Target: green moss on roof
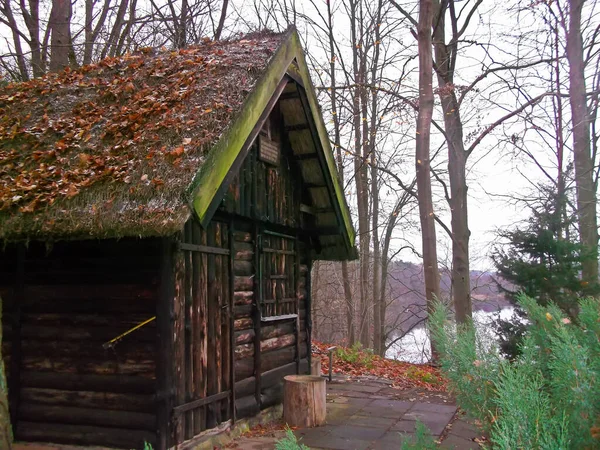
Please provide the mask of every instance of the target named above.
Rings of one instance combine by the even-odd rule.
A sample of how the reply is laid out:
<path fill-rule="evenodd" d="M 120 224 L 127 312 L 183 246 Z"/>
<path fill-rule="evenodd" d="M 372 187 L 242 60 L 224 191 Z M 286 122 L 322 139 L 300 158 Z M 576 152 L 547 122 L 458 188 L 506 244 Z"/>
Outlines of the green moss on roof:
<path fill-rule="evenodd" d="M 60 236 L 80 237 L 93 236 L 159 235 L 178 230 L 189 216 L 187 189 L 204 162 L 208 152 L 228 129 L 285 36 L 271 33 L 259 33 L 228 41 L 209 42 L 195 48 L 178 51 L 146 51 L 51 75 L 24 83 L 15 83 L 0 89 L 0 240 Z"/>

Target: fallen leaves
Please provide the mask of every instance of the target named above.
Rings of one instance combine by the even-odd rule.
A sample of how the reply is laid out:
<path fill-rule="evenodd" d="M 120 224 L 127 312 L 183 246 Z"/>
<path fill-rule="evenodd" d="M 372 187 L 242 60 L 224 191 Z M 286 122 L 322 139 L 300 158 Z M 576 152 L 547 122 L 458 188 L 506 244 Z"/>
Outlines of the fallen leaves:
<path fill-rule="evenodd" d="M 266 35 L 240 41 L 222 42 L 207 42 L 199 47 L 177 51 L 158 51 L 143 48 L 139 53 L 117 58 L 108 58 L 98 63 L 21 83 L 14 83 L 0 89 L 0 211 L 16 209 L 28 213 L 53 204 L 56 200 L 73 198 L 91 186 L 104 183 L 114 191 L 114 183 L 122 183 L 126 191 L 137 192 L 137 185 L 161 189 L 167 180 L 169 187 L 174 187 L 173 179 L 181 180 L 177 188 L 185 189 L 198 169 L 198 161 L 216 142 L 230 123 L 233 112 L 240 108 L 281 38 Z M 248 76 L 247 67 L 252 67 L 254 76 Z"/>
<path fill-rule="evenodd" d="M 406 389 L 418 387 L 426 390 L 441 391 L 446 390 L 446 381 L 442 376 L 440 370 L 428 364 L 414 364 L 388 359 L 373 355 L 369 355 L 361 358 L 356 362 L 351 363 L 340 359 L 334 351 L 333 362 L 333 373 L 355 376 L 363 376 L 368 375 L 392 381 L 394 387 Z M 313 341 L 313 358 L 320 358 L 321 362 L 322 373 L 327 375 L 329 368 L 329 358 L 327 349 L 329 345 Z M 349 348 L 344 351 L 351 351 Z"/>

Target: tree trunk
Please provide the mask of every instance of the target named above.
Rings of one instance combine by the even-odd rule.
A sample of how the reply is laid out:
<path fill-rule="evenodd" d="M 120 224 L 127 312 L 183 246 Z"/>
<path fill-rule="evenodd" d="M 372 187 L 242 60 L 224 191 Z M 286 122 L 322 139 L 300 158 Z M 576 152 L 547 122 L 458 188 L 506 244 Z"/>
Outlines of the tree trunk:
<path fill-rule="evenodd" d="M 370 242 L 368 210 L 368 171 L 365 147 L 367 137 L 363 131 L 361 99 L 363 95 L 365 75 L 365 67 L 361 50 L 363 45 L 362 36 L 357 37 L 357 28 L 361 26 L 360 19 L 357 15 L 357 2 L 353 0 L 350 4 L 350 15 L 353 68 L 355 86 L 353 90 L 352 107 L 354 134 L 354 165 L 357 200 L 359 248 L 359 290 L 360 294 L 359 309 L 359 320 L 358 337 L 363 347 L 369 347 L 369 317 L 370 309 L 368 303 L 369 246 Z"/>
<path fill-rule="evenodd" d="M 222 5 L 220 17 L 214 38 L 216 40 L 220 40 L 221 36 L 223 30 L 224 24 L 226 18 L 229 0 L 224 0 Z"/>
<path fill-rule="evenodd" d="M 50 61 L 49 68 L 51 72 L 55 72 L 61 70 L 69 65 L 69 61 L 71 48 L 70 23 L 72 14 L 72 6 L 70 0 L 53 0 L 52 5 L 52 10 L 50 16 L 50 21 L 48 26 L 51 28 L 50 55 Z"/>
<path fill-rule="evenodd" d="M 2 340 L 3 336 L 2 323 L 2 312 L 3 306 L 2 299 L 0 296 L 0 448 L 10 450 L 12 447 L 12 433 L 9 409 L 8 396 L 8 390 L 5 373 L 5 369 L 2 354 Z"/>
<path fill-rule="evenodd" d="M 337 110 L 337 100 L 335 64 L 336 64 L 335 42 L 333 24 L 333 19 L 330 2 L 327 2 L 327 20 L 329 45 L 330 77 L 331 83 L 329 92 L 330 92 L 331 107 L 334 126 L 334 144 L 337 166 L 341 184 L 343 185 L 344 181 L 344 168 L 340 142 L 340 123 Z M 348 345 L 353 345 L 356 339 L 355 332 L 355 326 L 354 303 L 349 278 L 347 261 L 342 261 L 342 280 L 346 310 L 347 337 Z"/>
<path fill-rule="evenodd" d="M 470 232 L 468 226 L 468 221 L 466 171 L 466 165 L 468 154 L 465 150 L 463 139 L 463 127 L 460 115 L 460 109 L 454 88 L 454 75 L 456 48 L 451 55 L 445 43 L 445 17 L 446 7 L 440 5 L 439 0 L 434 0 L 434 6 L 436 11 L 434 21 L 433 44 L 439 91 L 438 92 L 442 107 L 448 151 L 448 169 L 450 185 L 450 203 L 452 238 L 452 266 L 451 270 L 452 292 L 456 319 L 458 323 L 463 323 L 472 316 L 472 305 L 470 291 L 469 245 Z M 456 19 L 453 15 L 452 20 Z"/>
<path fill-rule="evenodd" d="M 583 262 L 582 269 L 582 279 L 591 286 L 598 282 L 598 263 L 597 256 L 598 236 L 596 210 L 596 186 L 594 182 L 594 164 L 590 152 L 590 121 L 586 98 L 585 70 L 582 35 L 581 30 L 581 17 L 584 0 L 571 0 L 570 5 L 566 51 L 569 64 L 570 103 L 573 129 L 573 144 L 578 215 L 578 219 L 581 244 L 595 256 Z"/>
<path fill-rule="evenodd" d="M 420 0 L 418 28 L 419 70 L 419 107 L 417 120 L 416 143 L 416 172 L 419 208 L 421 227 L 424 277 L 425 281 L 425 289 L 428 313 L 432 312 L 434 298 L 440 298 L 439 275 L 437 258 L 436 237 L 432 197 L 430 173 L 430 131 L 434 101 L 432 85 L 432 42 L 431 35 L 433 11 L 433 0 Z M 432 359 L 436 358 L 435 345 L 432 341 Z"/>
<path fill-rule="evenodd" d="M 371 189 L 372 209 L 371 213 L 372 221 L 372 236 L 373 256 L 372 287 L 373 329 L 373 349 L 376 354 L 382 356 L 384 345 L 382 345 L 383 326 L 385 321 L 385 309 L 382 309 L 379 302 L 381 286 L 381 251 L 379 233 L 379 178 L 377 164 L 377 125 L 379 117 L 378 100 L 377 90 L 373 89 L 371 93 L 371 100 L 369 134 L 369 149 L 371 164 Z M 371 84 L 376 86 L 378 75 L 381 33 L 380 26 L 376 26 L 374 38 L 375 43 L 373 60 L 371 62 Z M 383 1 L 379 0 L 377 6 L 376 24 L 381 23 Z"/>

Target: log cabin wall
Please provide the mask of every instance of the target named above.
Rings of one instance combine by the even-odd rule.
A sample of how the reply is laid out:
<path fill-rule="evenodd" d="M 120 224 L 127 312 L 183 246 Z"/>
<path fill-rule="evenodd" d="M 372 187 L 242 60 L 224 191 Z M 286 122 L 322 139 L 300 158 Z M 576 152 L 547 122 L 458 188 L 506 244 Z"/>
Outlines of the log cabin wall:
<path fill-rule="evenodd" d="M 155 316 L 159 278 L 160 257 L 158 240 L 121 239 L 117 240 L 60 242 L 53 245 L 33 242 L 26 246 L 8 246 L 0 252 L 0 290 L 4 308 L 3 321 L 4 331 L 3 350 L 8 378 L 13 429 L 17 440 L 54 442 L 61 444 L 99 445 L 122 448 L 142 448 L 144 442 L 155 443 L 157 424 L 155 412 L 156 368 L 156 324 L 154 319 L 111 346 L 102 345 L 133 327 Z"/>
<path fill-rule="evenodd" d="M 231 217 L 235 228 L 234 239 L 234 272 L 235 277 L 234 306 L 235 317 L 234 328 L 235 348 L 234 352 L 235 400 L 237 417 L 246 417 L 255 414 L 261 409 L 282 402 L 282 380 L 285 375 L 308 371 L 310 332 L 307 288 L 310 282 L 309 237 L 304 230 L 313 224 L 300 210 L 300 204 L 306 201 L 302 178 L 293 157 L 277 105 L 261 134 L 250 150 L 232 183 L 218 213 L 222 217 Z M 261 146 L 266 140 L 277 147 L 279 154 L 276 164 L 261 157 Z M 299 317 L 277 318 L 295 314 Z"/>

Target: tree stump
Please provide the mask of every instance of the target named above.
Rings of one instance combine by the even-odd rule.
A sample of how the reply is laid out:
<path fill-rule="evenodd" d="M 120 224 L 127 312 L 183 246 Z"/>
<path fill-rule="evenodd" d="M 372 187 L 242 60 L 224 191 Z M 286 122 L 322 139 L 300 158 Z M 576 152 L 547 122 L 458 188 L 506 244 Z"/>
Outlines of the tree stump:
<path fill-rule="evenodd" d="M 321 376 L 321 360 L 317 358 L 315 358 L 311 360 L 311 372 L 310 374 L 314 376 Z"/>
<path fill-rule="evenodd" d="M 284 421 L 291 427 L 309 428 L 322 425 L 326 422 L 326 380 L 320 376 L 306 375 L 289 375 L 284 378 Z"/>

